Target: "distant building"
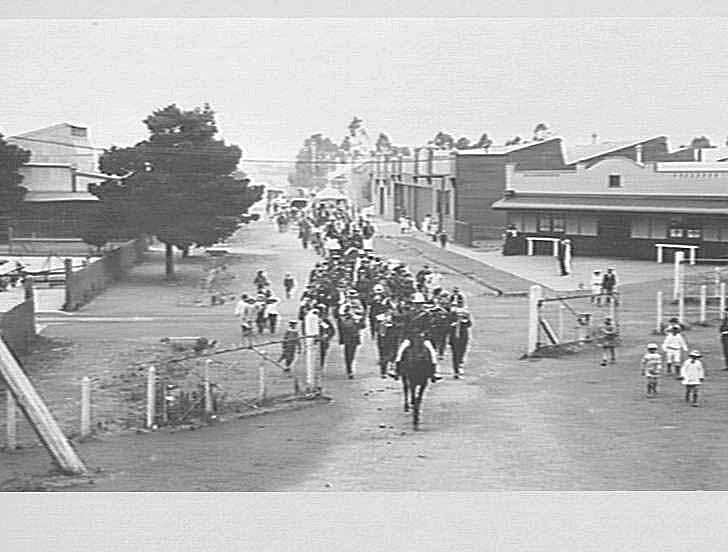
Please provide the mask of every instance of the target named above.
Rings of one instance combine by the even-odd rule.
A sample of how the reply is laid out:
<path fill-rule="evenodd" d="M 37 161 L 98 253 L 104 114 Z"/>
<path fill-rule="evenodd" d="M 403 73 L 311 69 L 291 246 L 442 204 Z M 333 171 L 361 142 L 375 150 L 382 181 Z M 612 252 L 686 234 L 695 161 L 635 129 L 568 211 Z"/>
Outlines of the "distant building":
<path fill-rule="evenodd" d="M 551 254 L 553 245 L 549 240 L 566 236 L 572 240 L 576 255 L 598 255 L 647 259 L 671 259 L 674 252 L 681 249 L 700 258 L 728 257 L 728 163 L 714 162 L 641 162 L 639 149 L 637 159 L 603 156 L 597 160 L 584 156 L 572 167 L 548 170 L 526 169 L 510 162 L 505 169 L 505 196 L 494 204 L 493 208 L 504 216 L 506 224 L 513 224 L 532 243 L 533 253 Z"/>
<path fill-rule="evenodd" d="M 13 238 L 28 238 L 79 239 L 84 220 L 93 215 L 98 199 L 88 192 L 88 185 L 106 180 L 111 177 L 97 172 L 98 151 L 89 144 L 87 128 L 80 126 L 63 123 L 9 138 L 9 142 L 31 151 L 31 160 L 19 170 L 23 178 L 22 184 L 28 191 L 18 213 L 0 227 L 0 240 L 7 241 L 11 227 Z"/>
<path fill-rule="evenodd" d="M 506 224 L 505 212 L 492 209 L 492 205 L 503 197 L 506 180 L 506 166 L 510 164 L 517 170 L 555 170 L 567 173 L 574 171 L 577 164 L 582 163 L 588 167 L 610 157 L 622 157 L 646 162 L 664 160 L 668 152 L 666 138 L 661 136 L 634 141 L 598 143 L 589 145 L 566 147 L 561 138 L 556 137 L 508 146 L 494 146 L 487 149 L 457 151 L 455 159 L 455 217 L 458 222 L 458 231 L 455 236 L 458 241 L 465 242 L 473 240 L 500 238 Z"/>
<path fill-rule="evenodd" d="M 389 220 L 396 220 L 403 215 L 410 216 L 419 226 L 428 213 L 436 220 L 441 217 L 443 229 L 452 235 L 454 228 L 454 190 L 453 186 L 454 170 L 454 156 L 452 151 L 426 147 L 414 148 L 413 155 L 407 157 L 396 155 L 377 154 L 374 159 L 371 182 L 373 203 L 377 214 Z"/>

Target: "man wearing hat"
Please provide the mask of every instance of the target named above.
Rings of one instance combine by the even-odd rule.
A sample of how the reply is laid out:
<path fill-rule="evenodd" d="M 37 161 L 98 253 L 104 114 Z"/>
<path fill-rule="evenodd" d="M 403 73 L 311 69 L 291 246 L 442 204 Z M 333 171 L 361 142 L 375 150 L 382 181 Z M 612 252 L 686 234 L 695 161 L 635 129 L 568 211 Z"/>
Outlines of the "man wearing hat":
<path fill-rule="evenodd" d="M 697 350 L 692 350 L 689 354 L 689 359 L 684 362 L 681 371 L 681 378 L 686 391 L 685 396 L 685 401 L 689 403 L 694 407 L 698 407 L 698 389 L 704 380 L 705 376 L 704 368 L 701 360 L 702 354 Z"/>
<path fill-rule="evenodd" d="M 453 375 L 454 379 L 459 379 L 463 374 L 463 363 L 469 340 L 469 334 L 472 323 L 472 319 L 469 312 L 463 307 L 452 307 L 450 315 L 449 341 L 452 355 Z"/>
<path fill-rule="evenodd" d="M 297 328 L 298 324 L 298 320 L 290 320 L 288 323 L 288 328 L 283 336 L 281 357 L 278 360 L 279 364 L 282 360 L 285 364 L 284 372 L 289 372 L 291 364 L 293 363 L 296 353 L 301 353 L 301 345 L 300 334 Z"/>
<path fill-rule="evenodd" d="M 339 322 L 339 342 L 344 348 L 344 356 L 346 372 L 349 379 L 353 379 L 353 365 L 357 348 L 361 341 L 360 339 L 361 321 L 356 319 L 353 312 L 347 310 L 342 313 Z"/>

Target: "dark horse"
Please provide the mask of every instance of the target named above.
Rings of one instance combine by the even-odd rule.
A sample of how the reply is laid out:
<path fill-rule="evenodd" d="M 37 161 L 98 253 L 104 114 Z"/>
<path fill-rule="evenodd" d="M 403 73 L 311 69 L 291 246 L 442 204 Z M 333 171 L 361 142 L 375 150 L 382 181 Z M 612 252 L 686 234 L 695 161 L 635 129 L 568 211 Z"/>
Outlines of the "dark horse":
<path fill-rule="evenodd" d="M 398 365 L 399 373 L 402 379 L 404 395 L 404 411 L 408 413 L 411 404 L 413 414 L 413 427 L 416 431 L 419 427 L 420 411 L 423 394 L 433 373 L 433 360 L 425 344 L 424 336 L 417 336 L 410 339 L 410 346 L 405 349 Z"/>

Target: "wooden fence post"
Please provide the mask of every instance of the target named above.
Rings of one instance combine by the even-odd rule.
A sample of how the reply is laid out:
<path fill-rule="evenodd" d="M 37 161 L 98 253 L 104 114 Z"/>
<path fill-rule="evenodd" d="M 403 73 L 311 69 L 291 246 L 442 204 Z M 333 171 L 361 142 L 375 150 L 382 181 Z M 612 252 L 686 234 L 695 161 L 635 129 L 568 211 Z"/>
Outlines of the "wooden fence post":
<path fill-rule="evenodd" d="M 90 397 L 90 380 L 88 376 L 83 376 L 81 384 L 81 438 L 86 437 L 90 434 L 91 420 Z"/>
<path fill-rule="evenodd" d="M 681 280 L 682 265 L 684 258 L 684 253 L 681 251 L 676 251 L 674 257 L 674 273 L 673 277 L 674 281 L 673 286 L 673 299 L 677 300 L 680 292 Z"/>
<path fill-rule="evenodd" d="M 17 411 L 16 402 L 9 388 L 6 392 L 6 399 L 7 413 L 6 417 L 7 429 L 7 448 L 13 450 L 17 448 L 17 416 L 16 418 Z"/>
<path fill-rule="evenodd" d="M 155 424 L 156 404 L 156 369 L 153 365 L 149 367 L 147 379 L 147 398 L 146 421 L 146 427 L 149 429 L 153 429 Z"/>
<path fill-rule="evenodd" d="M 213 411 L 212 396 L 210 383 L 209 370 L 211 363 L 210 359 L 205 359 L 204 376 L 204 399 L 205 405 L 204 409 L 205 413 L 205 416 L 208 420 L 212 415 Z"/>
<path fill-rule="evenodd" d="M 266 394 L 265 369 L 265 363 L 261 361 L 258 366 L 258 403 L 264 402 Z"/>
<path fill-rule="evenodd" d="M 722 319 L 726 306 L 726 283 L 721 281 L 719 288 L 720 288 L 719 295 L 719 307 L 720 313 L 719 317 Z"/>
<path fill-rule="evenodd" d="M 679 288 L 678 299 L 678 319 L 681 324 L 685 324 L 685 308 L 684 285 L 682 282 Z"/>
<path fill-rule="evenodd" d="M 707 285 L 700 285 L 700 307 L 699 322 L 703 325 L 706 321 L 707 299 Z"/>
<path fill-rule="evenodd" d="M 663 308 L 663 292 L 661 291 L 657 291 L 656 308 L 656 326 L 655 328 L 657 333 L 660 333 L 662 330 Z"/>
<path fill-rule="evenodd" d="M 528 326 L 528 345 L 527 354 L 531 355 L 531 354 L 535 353 L 538 347 L 539 329 L 539 304 L 542 297 L 542 288 L 538 285 L 532 285 L 529 289 L 529 303 Z"/>

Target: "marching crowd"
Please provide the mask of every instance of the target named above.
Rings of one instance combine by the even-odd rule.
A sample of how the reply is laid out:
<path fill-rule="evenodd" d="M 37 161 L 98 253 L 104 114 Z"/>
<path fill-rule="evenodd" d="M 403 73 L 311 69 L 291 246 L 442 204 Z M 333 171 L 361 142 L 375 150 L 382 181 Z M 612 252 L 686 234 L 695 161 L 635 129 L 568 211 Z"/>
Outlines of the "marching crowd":
<path fill-rule="evenodd" d="M 464 360 L 468 345 L 472 318 L 466 307 L 464 294 L 456 287 L 446 290 L 440 275 L 426 265 L 414 274 L 404 263 L 376 255 L 373 245 L 374 225 L 365 217 L 355 215 L 345 208 L 328 205 L 318 205 L 298 214 L 299 236 L 303 248 L 313 247 L 322 258 L 313 268 L 301 293 L 297 319 L 288 321 L 282 340 L 280 361 L 287 372 L 302 349 L 302 337 L 310 338 L 317 348 L 319 361 L 322 368 L 332 343 L 336 341 L 343 349 L 344 366 L 348 377 L 353 378 L 357 352 L 365 340 L 377 347 L 379 375 L 383 378 L 399 378 L 398 363 L 407 349 L 416 343 L 424 345 L 432 382 L 442 379 L 437 373 L 437 362 L 443 360 L 448 346 L 451 350 L 453 378 L 463 377 Z M 244 342 L 251 344 L 254 333 L 275 332 L 279 313 L 278 307 L 280 300 L 272 293 L 270 280 L 263 270 L 258 270 L 253 283 L 257 289 L 256 295 L 243 294 L 234 312 L 239 319 Z M 297 283 L 289 272 L 283 279 L 283 287 L 287 298 L 291 298 Z"/>

